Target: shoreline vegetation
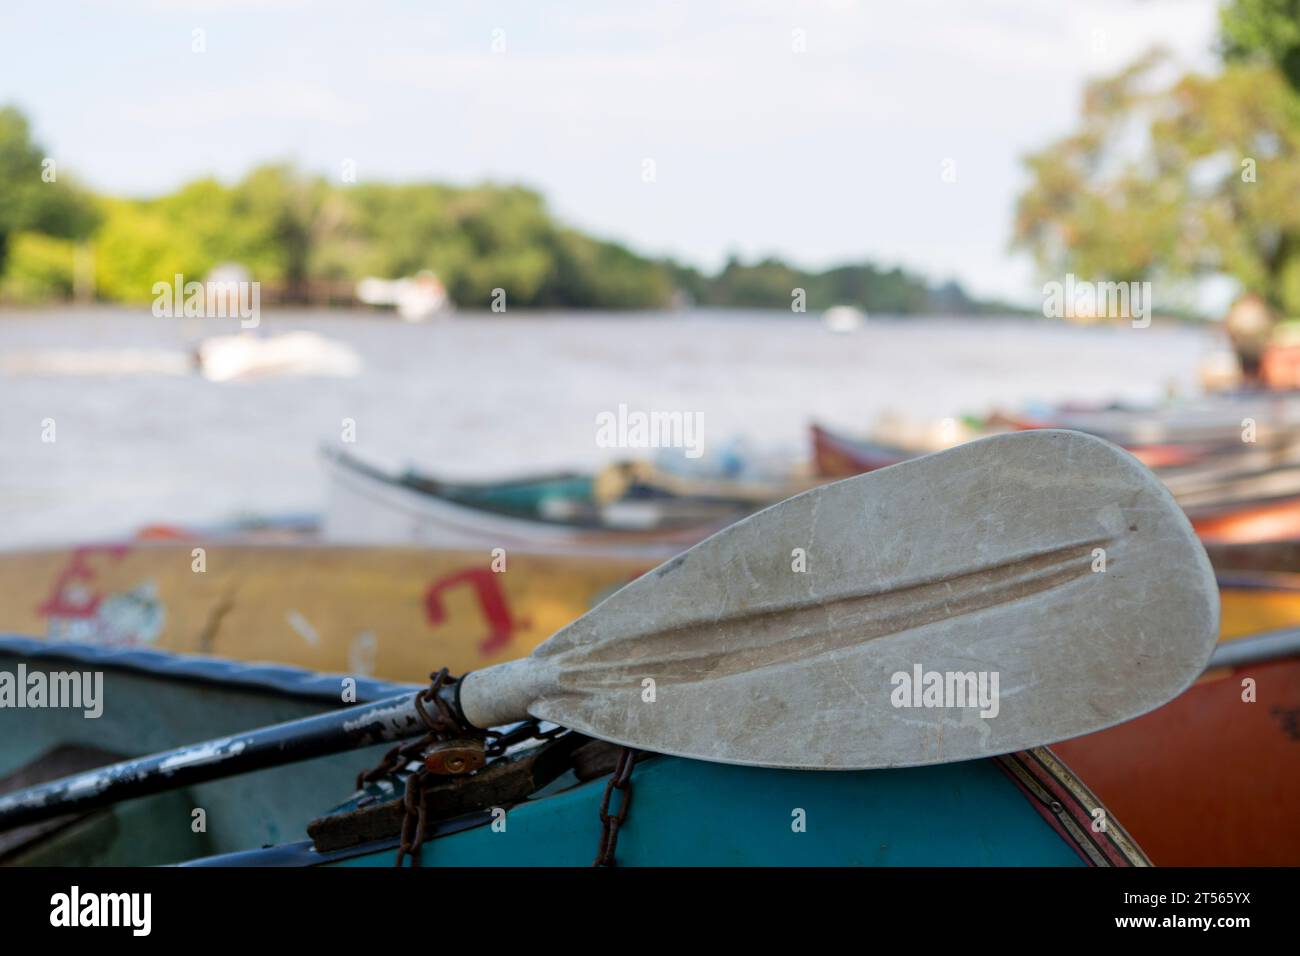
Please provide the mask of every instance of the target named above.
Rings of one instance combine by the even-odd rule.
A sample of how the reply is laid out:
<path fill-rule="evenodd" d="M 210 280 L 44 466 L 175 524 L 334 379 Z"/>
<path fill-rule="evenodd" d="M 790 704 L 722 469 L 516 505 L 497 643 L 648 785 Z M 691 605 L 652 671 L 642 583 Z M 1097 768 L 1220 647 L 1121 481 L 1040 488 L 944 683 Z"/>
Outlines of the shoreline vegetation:
<path fill-rule="evenodd" d="M 31 140 L 28 121 L 15 107 L 0 108 L 0 175 L 8 185 L 0 203 L 0 305 L 30 306 L 71 301 L 140 304 L 152 301 L 154 284 L 179 274 L 200 281 L 221 264 L 238 263 L 261 285 L 267 304 L 314 306 L 355 305 L 355 283 L 367 276 L 395 278 L 431 269 L 459 308 L 487 310 L 503 295 L 508 308 L 630 310 L 727 307 L 819 313 L 835 305 L 853 305 L 870 313 L 945 315 L 1025 314 L 1023 307 L 972 299 L 957 282 L 933 283 L 910 271 L 861 262 L 811 272 L 772 257 L 746 263 L 734 256 L 714 275 L 674 260 L 645 257 L 619 243 L 593 237 L 553 219 L 540 193 L 517 185 L 489 183 L 461 187 L 437 183 L 339 183 L 281 164 L 259 166 L 233 185 L 202 177 L 154 199 L 132 199 L 96 194 L 67 174 Z"/>

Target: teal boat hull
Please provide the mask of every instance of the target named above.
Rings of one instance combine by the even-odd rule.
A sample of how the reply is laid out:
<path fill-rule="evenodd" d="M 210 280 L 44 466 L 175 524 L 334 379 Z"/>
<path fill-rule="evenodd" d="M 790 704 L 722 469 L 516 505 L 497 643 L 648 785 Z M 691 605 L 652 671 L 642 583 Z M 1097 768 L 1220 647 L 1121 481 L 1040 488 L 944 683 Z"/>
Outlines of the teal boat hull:
<path fill-rule="evenodd" d="M 1086 861 L 1035 809 L 993 760 L 916 768 L 838 773 L 773 770 L 659 757 L 638 765 L 632 777 L 633 796 L 616 846 L 619 866 L 1080 866 Z M 421 863 L 426 866 L 590 866 L 596 856 L 601 830 L 598 814 L 605 787 L 602 779 L 516 806 L 500 820 L 437 838 L 424 845 Z M 332 861 L 341 866 L 393 866 L 397 850 L 386 849 Z"/>

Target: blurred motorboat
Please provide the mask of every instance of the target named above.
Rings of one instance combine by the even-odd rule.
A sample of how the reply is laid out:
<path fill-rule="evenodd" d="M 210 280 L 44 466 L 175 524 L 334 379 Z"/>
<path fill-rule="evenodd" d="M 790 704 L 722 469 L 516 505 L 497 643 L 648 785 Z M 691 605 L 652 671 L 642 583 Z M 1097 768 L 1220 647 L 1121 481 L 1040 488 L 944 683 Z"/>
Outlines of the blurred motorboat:
<path fill-rule="evenodd" d="M 205 340 L 198 347 L 199 370 L 204 377 L 215 382 L 282 376 L 353 377 L 361 371 L 361 359 L 351 347 L 308 331 L 295 331 L 276 336 L 258 337 L 249 333 L 212 337 Z"/>
<path fill-rule="evenodd" d="M 410 322 L 422 322 L 439 315 L 449 314 L 452 310 L 452 304 L 444 285 L 433 272 L 425 270 L 412 277 L 389 280 L 371 277 L 360 280 L 357 287 L 357 295 L 361 302 L 371 305 L 395 306 L 398 314 L 403 320 Z"/>
<path fill-rule="evenodd" d="M 828 330 L 835 333 L 844 334 L 850 333 L 858 330 L 865 324 L 867 315 L 856 307 L 845 305 L 838 305 L 824 311 L 822 318 L 823 323 Z"/>

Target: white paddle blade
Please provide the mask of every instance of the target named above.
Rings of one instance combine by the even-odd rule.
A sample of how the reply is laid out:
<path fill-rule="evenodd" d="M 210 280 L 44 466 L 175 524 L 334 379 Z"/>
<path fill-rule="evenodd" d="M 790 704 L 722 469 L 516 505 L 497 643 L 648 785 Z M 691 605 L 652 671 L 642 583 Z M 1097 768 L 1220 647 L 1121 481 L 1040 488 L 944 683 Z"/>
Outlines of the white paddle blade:
<path fill-rule="evenodd" d="M 997 436 L 810 491 L 763 511 L 713 536 L 632 583 L 537 648 L 531 657 L 469 675 L 460 700 L 470 721 L 485 727 L 530 714 L 608 741 L 663 753 L 727 763 L 799 768 L 851 769 L 931 764 L 1007 753 L 1099 730 L 1152 710 L 1183 691 L 1205 667 L 1218 633 L 1218 593 L 1209 562 L 1181 510 L 1154 476 L 1124 450 L 1082 433 L 1044 430 Z"/>

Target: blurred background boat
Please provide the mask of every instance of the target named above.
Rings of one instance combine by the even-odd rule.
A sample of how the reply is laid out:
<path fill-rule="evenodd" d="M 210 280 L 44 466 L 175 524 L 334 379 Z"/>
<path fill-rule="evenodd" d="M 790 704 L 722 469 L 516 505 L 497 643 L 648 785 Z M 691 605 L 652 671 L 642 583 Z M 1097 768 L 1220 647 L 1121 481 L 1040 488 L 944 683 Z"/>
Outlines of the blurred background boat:
<path fill-rule="evenodd" d="M 357 285 L 357 297 L 360 302 L 374 306 L 394 306 L 399 317 L 408 322 L 422 322 L 438 316 L 447 317 L 454 309 L 444 285 L 432 271 L 422 270 L 414 276 L 395 280 L 387 280 L 370 277 L 360 280 Z"/>
<path fill-rule="evenodd" d="M 333 341 L 309 331 L 296 331 L 262 338 L 250 333 L 206 338 L 198 347 L 197 360 L 200 373 L 210 381 L 221 382 L 277 376 L 305 376 L 354 377 L 361 371 L 361 361 L 356 352 L 344 343 Z"/>
<path fill-rule="evenodd" d="M 386 473 L 336 449 L 326 449 L 323 456 L 331 484 L 323 527 L 326 540 L 354 543 L 406 543 L 438 548 L 609 549 L 644 556 L 670 556 L 752 511 L 757 502 L 751 497 L 709 497 L 699 494 L 680 495 L 651 483 L 637 482 L 633 473 L 618 470 L 602 479 L 569 475 L 537 477 L 471 485 L 443 482 L 422 475 Z M 597 495 L 597 488 L 607 490 L 608 498 Z"/>
<path fill-rule="evenodd" d="M 823 314 L 822 319 L 824 326 L 833 333 L 846 334 L 859 330 L 864 324 L 867 318 L 864 312 L 854 306 L 838 305 L 826 310 Z"/>

